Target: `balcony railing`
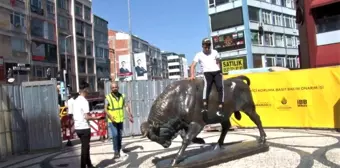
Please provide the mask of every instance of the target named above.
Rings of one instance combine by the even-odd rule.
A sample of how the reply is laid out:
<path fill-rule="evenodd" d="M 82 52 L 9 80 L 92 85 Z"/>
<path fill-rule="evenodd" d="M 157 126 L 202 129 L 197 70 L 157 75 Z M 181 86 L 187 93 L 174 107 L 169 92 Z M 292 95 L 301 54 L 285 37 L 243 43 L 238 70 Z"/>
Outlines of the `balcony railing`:
<path fill-rule="evenodd" d="M 44 10 L 35 6 L 30 5 L 32 6 L 29 8 L 31 8 L 31 12 L 35 13 L 42 16 L 44 15 Z"/>

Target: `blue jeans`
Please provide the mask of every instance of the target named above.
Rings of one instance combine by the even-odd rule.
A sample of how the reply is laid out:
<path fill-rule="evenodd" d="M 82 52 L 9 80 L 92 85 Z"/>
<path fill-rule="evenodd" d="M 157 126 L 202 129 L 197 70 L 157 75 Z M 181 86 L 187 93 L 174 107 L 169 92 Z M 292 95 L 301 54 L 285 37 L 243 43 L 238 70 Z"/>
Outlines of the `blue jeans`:
<path fill-rule="evenodd" d="M 111 132 L 111 135 L 113 143 L 113 148 L 114 152 L 119 153 L 122 147 L 122 137 L 123 123 L 113 123 L 109 122 L 108 125 Z"/>

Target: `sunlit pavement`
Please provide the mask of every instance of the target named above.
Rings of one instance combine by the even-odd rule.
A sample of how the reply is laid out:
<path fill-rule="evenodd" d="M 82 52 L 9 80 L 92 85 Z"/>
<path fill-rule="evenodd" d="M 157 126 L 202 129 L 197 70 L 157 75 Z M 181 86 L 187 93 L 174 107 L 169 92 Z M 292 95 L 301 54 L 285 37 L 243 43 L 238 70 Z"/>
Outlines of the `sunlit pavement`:
<path fill-rule="evenodd" d="M 267 141 L 270 147 L 268 152 L 258 154 L 214 166 L 213 167 L 253 168 L 294 168 L 298 167 L 305 168 L 313 167 L 317 168 L 332 167 L 340 167 L 340 133 L 329 131 L 302 130 L 266 129 L 267 137 Z M 155 157 L 159 157 L 169 155 L 177 152 L 178 148 L 181 144 L 181 138 L 177 136 L 170 148 L 166 149 L 159 145 L 144 138 L 135 137 L 131 138 L 123 138 L 124 149 L 131 150 L 127 153 L 122 152 L 120 160 L 113 161 L 113 147 L 110 141 L 104 142 L 96 141 L 91 143 L 91 157 L 93 164 L 99 167 L 143 167 L 147 168 L 151 167 L 155 167 L 152 161 Z M 77 144 L 72 147 L 67 147 L 59 152 L 49 152 L 19 156 L 11 158 L 4 162 L 0 162 L 0 168 L 17 168 L 21 167 L 30 168 L 63 168 L 61 167 L 74 168 L 79 167 L 80 156 L 80 144 Z M 259 134 L 257 129 L 249 129 L 233 131 L 228 133 L 225 140 L 226 143 L 231 142 L 255 140 Z M 219 137 L 219 132 L 203 132 L 198 136 L 204 138 L 207 143 L 215 143 Z M 197 148 L 201 145 L 193 144 L 188 148 Z"/>

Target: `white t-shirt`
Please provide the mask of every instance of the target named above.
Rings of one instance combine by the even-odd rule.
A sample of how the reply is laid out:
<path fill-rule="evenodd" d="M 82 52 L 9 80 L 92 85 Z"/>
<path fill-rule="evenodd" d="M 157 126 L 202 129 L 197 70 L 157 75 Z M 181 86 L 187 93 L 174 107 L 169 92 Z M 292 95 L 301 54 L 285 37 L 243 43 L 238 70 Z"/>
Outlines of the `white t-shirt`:
<path fill-rule="evenodd" d="M 90 128 L 89 123 L 85 118 L 85 115 L 90 112 L 89 106 L 89 102 L 82 96 L 80 95 L 74 100 L 73 105 L 73 112 L 74 126 L 76 130 L 82 129 L 86 129 Z"/>
<path fill-rule="evenodd" d="M 220 68 L 216 61 L 218 59 L 220 59 L 220 55 L 219 54 L 216 50 L 212 49 L 210 54 L 208 55 L 207 55 L 202 51 L 197 53 L 195 56 L 193 61 L 198 62 L 200 63 L 203 69 L 203 72 L 210 72 L 219 71 L 220 69 Z"/>
<path fill-rule="evenodd" d="M 73 114 L 73 105 L 75 100 L 72 98 L 71 98 L 67 101 L 68 113 L 69 114 Z"/>

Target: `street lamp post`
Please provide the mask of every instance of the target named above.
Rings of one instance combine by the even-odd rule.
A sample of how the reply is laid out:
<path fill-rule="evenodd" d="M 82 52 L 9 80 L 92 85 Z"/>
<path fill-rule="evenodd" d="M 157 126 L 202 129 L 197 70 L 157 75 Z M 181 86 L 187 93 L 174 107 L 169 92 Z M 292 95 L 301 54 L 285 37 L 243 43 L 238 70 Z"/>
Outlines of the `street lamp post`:
<path fill-rule="evenodd" d="M 65 68 L 67 72 L 67 70 L 68 66 L 67 68 L 68 64 L 67 66 L 68 62 L 67 49 L 67 38 L 71 37 L 73 35 L 69 35 L 65 37 L 65 50 L 64 48 L 65 56 Z"/>
<path fill-rule="evenodd" d="M 65 48 L 64 50 L 65 54 L 64 52 L 65 58 L 65 70 L 63 74 L 64 75 L 64 79 L 66 94 L 67 96 L 69 93 L 68 82 L 69 82 L 67 78 L 68 75 L 66 75 L 68 72 L 68 63 L 67 48 L 67 38 L 72 37 L 72 35 L 69 35 L 65 37 Z"/>
<path fill-rule="evenodd" d="M 132 35 L 131 20 L 131 13 L 130 4 L 130 0 L 128 0 L 128 18 L 129 34 L 130 36 L 129 45 L 130 59 L 130 63 L 132 75 L 132 80 L 135 80 L 135 76 L 134 61 L 133 57 L 134 57 L 132 46 Z"/>

